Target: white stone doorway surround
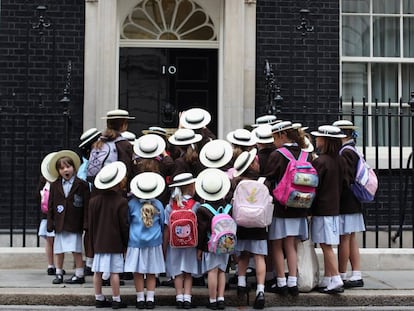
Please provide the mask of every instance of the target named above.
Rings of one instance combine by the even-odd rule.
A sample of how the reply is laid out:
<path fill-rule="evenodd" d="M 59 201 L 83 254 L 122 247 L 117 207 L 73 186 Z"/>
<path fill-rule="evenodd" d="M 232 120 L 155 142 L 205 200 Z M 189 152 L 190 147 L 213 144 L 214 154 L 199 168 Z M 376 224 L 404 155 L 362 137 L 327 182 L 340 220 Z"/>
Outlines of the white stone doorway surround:
<path fill-rule="evenodd" d="M 218 137 L 223 138 L 229 131 L 254 123 L 255 103 L 255 73 L 256 51 L 256 0 L 193 0 L 205 10 L 215 23 L 217 35 L 216 47 L 219 51 L 218 69 Z M 118 108 L 118 94 L 119 50 L 120 46 L 167 47 L 182 47 L 203 48 L 203 44 L 212 44 L 203 42 L 165 41 L 126 42 L 120 39 L 120 25 L 128 13 L 140 0 L 85 0 L 85 36 L 84 101 L 84 130 L 94 126 L 100 129 L 105 128 L 105 122 L 101 118 L 107 111 Z"/>

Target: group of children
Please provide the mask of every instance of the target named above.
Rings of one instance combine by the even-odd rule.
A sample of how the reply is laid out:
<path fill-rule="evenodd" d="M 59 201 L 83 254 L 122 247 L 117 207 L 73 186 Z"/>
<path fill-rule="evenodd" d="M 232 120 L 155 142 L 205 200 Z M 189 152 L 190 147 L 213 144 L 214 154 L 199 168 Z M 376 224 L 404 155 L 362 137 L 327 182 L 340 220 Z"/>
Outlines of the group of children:
<path fill-rule="evenodd" d="M 107 127 L 102 133 L 94 128 L 82 133 L 80 146 L 83 162 L 74 151 L 63 150 L 46 155 L 41 166 L 42 178 L 37 192 L 44 216 L 38 234 L 47 237 L 46 250 L 49 263 L 48 274 L 56 276 L 52 283 L 81 284 L 85 282 L 82 248 L 93 273 L 96 307 L 126 308 L 120 297 L 120 273 L 131 272 L 136 291 L 136 309 L 151 309 L 155 307 L 156 275 L 165 273 L 174 280 L 176 308 L 192 309 L 192 276 L 207 275 L 208 297 L 207 307 L 213 310 L 225 308 L 226 273 L 230 261 L 237 263 L 237 293 L 242 304 L 249 295 L 250 287 L 246 279 L 248 267 L 252 258 L 256 276 L 255 309 L 263 309 L 265 305 L 265 290 L 283 295 L 298 296 L 296 244 L 310 238 L 322 248 L 324 260 L 324 276 L 320 283 L 320 291 L 324 293 L 341 293 L 344 287 L 363 287 L 359 258 L 359 251 L 355 233 L 365 230 L 360 203 L 349 189 L 354 179 L 358 157 L 349 150 L 339 153 L 343 144 L 355 145 L 356 128 L 350 121 L 340 120 L 331 125 L 320 126 L 317 131 L 311 132 L 316 141 L 315 149 L 301 124 L 278 120 L 274 115 L 257 118 L 252 131 L 240 129 L 230 132 L 225 139 L 216 139 L 207 126 L 212 118 L 208 112 L 197 107 L 181 113 L 179 128 L 171 134 L 158 127 L 151 127 L 140 137 L 131 141 L 122 137 L 127 136 L 128 120 L 132 118 L 127 111 L 118 109 L 106 113 Z M 283 176 L 290 161 L 278 149 L 285 148 L 297 159 L 302 152 L 317 171 L 319 180 L 315 198 L 311 208 L 290 208 L 274 199 L 273 218 L 269 227 L 247 227 L 237 224 L 237 240 L 234 253 L 210 252 L 209 247 L 212 217 L 235 200 L 234 192 L 243 180 L 256 180 L 263 176 L 270 195 Z M 115 143 L 116 161 L 104 165 L 95 176 L 90 176 L 91 154 L 111 141 Z M 73 253 L 76 268 L 73 276 L 63 281 L 63 255 L 69 252 Z M 195 224 L 175 225 L 178 210 L 191 211 Z M 102 293 L 102 281 L 105 274 L 109 274 L 113 298 L 109 301 Z M 352 266 L 352 275 L 348 280 L 346 270 L 349 259 Z M 338 261 L 332 249 L 338 244 Z M 285 276 L 285 258 L 289 276 Z M 308 220 L 311 215 L 311 225 L 309 229 Z M 55 255 L 54 266 L 52 251 Z"/>

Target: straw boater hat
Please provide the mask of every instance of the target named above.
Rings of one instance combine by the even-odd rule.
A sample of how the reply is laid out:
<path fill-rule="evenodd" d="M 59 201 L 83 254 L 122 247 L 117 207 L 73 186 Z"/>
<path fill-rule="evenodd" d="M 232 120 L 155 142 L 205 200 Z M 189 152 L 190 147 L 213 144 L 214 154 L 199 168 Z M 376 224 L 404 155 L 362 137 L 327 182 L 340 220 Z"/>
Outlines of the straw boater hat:
<path fill-rule="evenodd" d="M 180 118 L 180 123 L 182 127 L 190 129 L 200 129 L 204 127 L 209 124 L 211 120 L 211 116 L 209 112 L 203 109 L 199 108 L 193 108 L 183 112 Z"/>
<path fill-rule="evenodd" d="M 170 187 L 175 187 L 182 186 L 190 184 L 195 183 L 196 180 L 191 173 L 183 173 L 176 175 L 173 179 L 173 183 L 168 186 Z"/>
<path fill-rule="evenodd" d="M 272 126 L 269 124 L 262 124 L 252 130 L 252 133 L 256 140 L 256 143 L 265 144 L 274 142 L 274 140 L 272 132 Z"/>
<path fill-rule="evenodd" d="M 109 189 L 119 184 L 123 180 L 126 175 L 127 169 L 125 164 L 121 161 L 115 161 L 105 166 L 99 171 L 94 180 L 94 184 L 97 189 Z"/>
<path fill-rule="evenodd" d="M 254 160 L 257 153 L 257 149 L 253 147 L 253 149 L 249 151 L 245 151 L 240 154 L 235 161 L 234 164 L 233 168 L 234 168 L 233 176 L 236 177 L 240 176 L 251 164 Z"/>
<path fill-rule="evenodd" d="M 131 144 L 134 144 L 134 142 L 136 139 L 136 135 L 133 133 L 129 131 L 125 131 L 121 133 L 121 136 L 128 140 Z"/>
<path fill-rule="evenodd" d="M 125 110 L 119 109 L 114 110 L 108 111 L 105 117 L 102 117 L 102 119 L 135 119 L 135 117 L 133 117 L 129 116 L 129 112 Z"/>
<path fill-rule="evenodd" d="M 159 174 L 152 172 L 146 172 L 139 174 L 132 179 L 130 185 L 131 191 L 137 198 L 144 199 L 150 199 L 155 198 L 161 194 L 164 190 L 165 186 L 165 181 L 163 177 Z"/>
<path fill-rule="evenodd" d="M 256 141 L 255 137 L 253 136 L 251 132 L 246 129 L 235 129 L 237 130 L 228 133 L 226 137 L 227 141 L 228 141 L 233 144 L 243 146 L 251 146 L 255 145 Z"/>
<path fill-rule="evenodd" d="M 101 131 L 100 131 L 95 128 L 91 128 L 87 130 L 81 135 L 80 140 L 81 142 L 78 147 L 80 148 L 84 148 L 83 147 L 93 143 L 95 141 L 101 136 Z"/>
<path fill-rule="evenodd" d="M 257 127 L 261 125 L 267 124 L 272 125 L 281 122 L 281 120 L 277 120 L 277 117 L 274 115 L 266 115 L 256 118 L 256 123 L 251 125 L 253 127 Z"/>
<path fill-rule="evenodd" d="M 56 164 L 59 159 L 63 157 L 67 157 L 71 158 L 74 164 L 75 170 L 78 170 L 80 166 L 81 162 L 80 158 L 74 151 L 70 150 L 63 150 L 56 152 L 49 162 L 49 171 L 51 175 L 55 177 L 56 180 L 59 176 L 59 172 L 56 168 Z"/>
<path fill-rule="evenodd" d="M 209 142 L 203 146 L 201 150 L 199 155 L 200 161 L 204 166 L 211 168 L 218 168 L 222 167 L 228 163 L 229 163 L 232 158 L 233 154 L 233 150 L 231 144 L 225 140 L 219 139 L 209 141 Z"/>
<path fill-rule="evenodd" d="M 310 153 L 314 151 L 314 147 L 312 143 L 311 142 L 308 137 L 305 136 L 304 138 L 306 147 L 301 149 L 304 151 Z"/>
<path fill-rule="evenodd" d="M 347 137 L 345 136 L 347 135 L 343 134 L 340 128 L 336 126 L 328 125 L 323 125 L 318 127 L 318 131 L 313 131 L 310 133 L 314 136 L 321 137 L 343 138 Z"/>
<path fill-rule="evenodd" d="M 153 158 L 158 156 L 158 155 L 162 154 L 166 147 L 166 144 L 163 138 L 158 135 L 154 134 L 148 134 L 142 136 L 136 140 L 133 147 L 135 154 L 142 158 Z"/>
<path fill-rule="evenodd" d="M 169 142 L 174 145 L 180 145 L 178 146 L 185 145 L 189 145 L 201 141 L 202 137 L 200 134 L 196 134 L 192 129 L 182 128 L 176 131 L 173 135 L 168 138 Z"/>
<path fill-rule="evenodd" d="M 210 201 L 216 201 L 224 198 L 230 189 L 230 181 L 226 173 L 219 169 L 213 168 L 208 168 L 200 172 L 198 176 L 195 183 L 196 193 L 203 199 Z"/>
<path fill-rule="evenodd" d="M 144 135 L 149 134 L 155 134 L 165 136 L 167 136 L 167 130 L 161 127 L 156 126 L 152 126 L 145 130 L 142 130 L 142 132 Z"/>
<path fill-rule="evenodd" d="M 347 120 L 340 120 L 336 121 L 331 125 L 339 127 L 341 129 L 347 130 L 348 129 L 354 130 L 358 128 L 358 127 L 354 125 L 351 121 Z"/>
<path fill-rule="evenodd" d="M 291 129 L 299 129 L 303 126 L 299 123 L 293 123 L 289 121 L 282 121 L 282 122 L 274 124 L 272 127 L 272 132 L 275 133 L 282 132 Z"/>
<path fill-rule="evenodd" d="M 56 153 L 57 152 L 51 152 L 44 157 L 41 163 L 41 173 L 44 178 L 48 181 L 50 182 L 54 182 L 57 178 L 57 176 L 51 174 L 50 169 L 50 161 L 52 158 Z"/>

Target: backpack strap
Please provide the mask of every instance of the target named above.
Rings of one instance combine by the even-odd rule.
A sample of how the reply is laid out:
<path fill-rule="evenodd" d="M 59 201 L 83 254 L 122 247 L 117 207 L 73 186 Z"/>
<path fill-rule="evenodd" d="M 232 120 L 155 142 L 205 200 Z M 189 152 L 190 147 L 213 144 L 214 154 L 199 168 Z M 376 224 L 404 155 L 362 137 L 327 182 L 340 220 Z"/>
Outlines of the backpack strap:
<path fill-rule="evenodd" d="M 223 209 L 222 207 L 222 212 L 226 214 L 229 214 L 230 210 L 231 210 L 232 206 L 231 204 L 226 204 L 226 205 Z"/>
<path fill-rule="evenodd" d="M 285 147 L 280 147 L 282 148 L 275 149 L 280 153 L 286 158 L 290 161 L 292 160 L 296 160 L 292 153 Z"/>
<path fill-rule="evenodd" d="M 211 205 L 207 203 L 203 203 L 202 206 L 203 206 L 209 210 L 213 215 L 216 215 L 220 213 L 214 209 Z"/>
<path fill-rule="evenodd" d="M 307 162 L 308 154 L 308 152 L 302 150 L 300 153 L 298 160 L 303 162 Z"/>
<path fill-rule="evenodd" d="M 260 183 L 263 183 L 263 185 L 266 179 L 265 177 L 259 177 L 257 181 Z"/>
<path fill-rule="evenodd" d="M 346 145 L 344 146 L 340 149 L 339 153 L 341 156 L 343 152 L 346 148 L 347 149 L 354 151 L 360 158 L 363 158 L 363 156 L 354 146 L 350 145 Z"/>

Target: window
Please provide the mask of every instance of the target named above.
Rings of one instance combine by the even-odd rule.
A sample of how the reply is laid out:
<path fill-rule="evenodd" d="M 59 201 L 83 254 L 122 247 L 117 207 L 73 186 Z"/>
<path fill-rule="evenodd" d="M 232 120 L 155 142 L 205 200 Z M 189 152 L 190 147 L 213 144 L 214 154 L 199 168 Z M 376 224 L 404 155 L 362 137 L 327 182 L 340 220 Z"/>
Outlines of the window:
<path fill-rule="evenodd" d="M 369 118 L 367 141 L 368 146 L 411 146 L 411 118 L 399 118 L 398 114 L 409 115 L 409 108 L 407 104 L 410 98 L 410 92 L 414 90 L 414 0 L 341 0 L 341 94 L 343 101 L 344 112 L 349 113 L 351 109 L 351 102 L 354 101 L 356 115 L 362 113 L 362 99 L 365 98 L 368 115 L 375 111 L 381 116 L 377 118 Z M 361 127 L 362 117 L 356 117 L 355 122 Z M 400 111 L 399 106 L 400 98 L 403 103 L 403 111 Z M 400 137 L 398 129 L 402 126 L 404 134 Z M 378 102 L 378 109 L 375 109 L 376 102 Z M 386 117 L 391 113 L 394 117 Z M 389 99 L 392 103 L 389 109 Z"/>

